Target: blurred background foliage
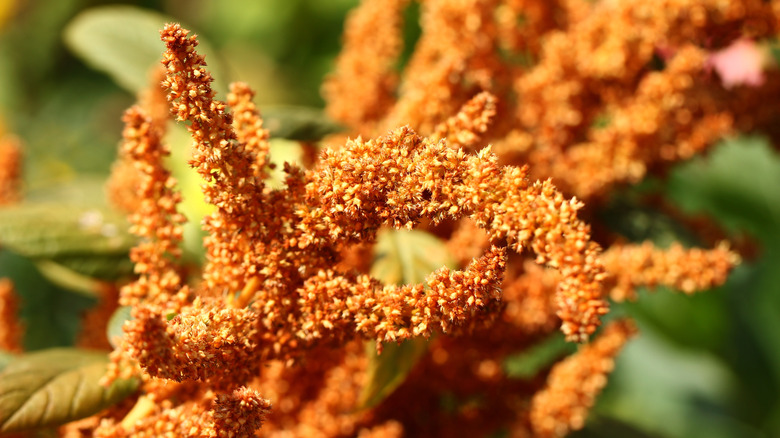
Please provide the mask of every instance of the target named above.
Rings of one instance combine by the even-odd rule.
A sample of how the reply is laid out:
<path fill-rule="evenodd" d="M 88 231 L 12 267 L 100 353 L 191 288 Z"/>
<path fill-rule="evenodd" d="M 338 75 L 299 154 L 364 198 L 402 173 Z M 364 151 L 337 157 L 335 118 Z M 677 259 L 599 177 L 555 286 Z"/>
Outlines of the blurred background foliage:
<path fill-rule="evenodd" d="M 230 80 L 244 80 L 257 90 L 257 103 L 272 112 L 276 104 L 322 107 L 319 88 L 338 51 L 344 15 L 358 0 L 169 1 L 103 2 L 92 0 L 56 0 L 31 2 L 0 0 L 0 132 L 19 135 L 25 146 L 25 198 L 99 208 L 104 202 L 100 186 L 109 173 L 120 136 L 122 111 L 136 100 L 134 94 L 146 79 L 138 75 L 163 49 L 154 49 L 158 24 L 168 20 L 180 21 L 200 35 L 221 94 Z M 675 240 L 697 244 L 685 226 L 647 201 L 660 196 L 688 214 L 710 216 L 739 242 L 755 242 L 754 249 L 722 288 L 690 297 L 670 290 L 644 291 L 638 302 L 616 305 L 612 314 L 636 317 L 642 334 L 622 352 L 608 386 L 579 437 L 780 437 L 780 208 L 780 161 L 775 146 L 755 132 L 722 141 L 710 154 L 677 166 L 665 179 L 653 179 L 619 193 L 598 213 L 604 224 L 633 241 L 652 240 L 663 246 Z M 12 277 L 24 299 L 22 313 L 27 329 L 25 347 L 30 350 L 74 344 L 81 313 L 97 300 L 73 283 L 56 284 L 47 279 L 35 254 L 19 254 L 6 248 L 0 252 L 0 276 Z M 528 354 L 514 355 L 505 368 L 517 378 L 526 378 L 571 349 L 553 338 Z M 174 165 L 187 195 L 198 192 L 183 170 L 185 146 L 174 150 Z M 294 143 L 281 142 L 274 155 L 295 161 Z M 205 213 L 203 205 L 188 206 L 193 233 L 197 234 L 197 216 Z M 406 38 L 413 41 L 416 31 L 412 8 Z M 0 228 L 14 234 L 13 221 L 0 216 Z M 124 35 L 126 39 L 96 38 L 100 33 Z M 186 138 L 172 143 L 186 145 Z"/>

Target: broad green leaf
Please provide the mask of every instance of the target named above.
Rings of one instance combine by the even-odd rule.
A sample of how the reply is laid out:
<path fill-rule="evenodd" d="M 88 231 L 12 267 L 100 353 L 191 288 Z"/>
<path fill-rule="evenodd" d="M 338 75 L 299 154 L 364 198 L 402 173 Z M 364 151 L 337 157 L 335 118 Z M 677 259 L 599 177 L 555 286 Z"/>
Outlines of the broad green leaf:
<path fill-rule="evenodd" d="M 363 388 L 359 404 L 362 408 L 370 408 L 379 404 L 392 393 L 396 388 L 402 384 L 414 366 L 427 351 L 428 340 L 423 338 L 415 338 L 399 344 L 391 343 L 384 344 L 382 353 L 378 355 L 375 342 L 366 343 L 366 353 L 369 358 L 368 375 L 368 384 Z"/>
<path fill-rule="evenodd" d="M 629 313 L 631 317 L 652 325 L 657 330 L 679 345 L 684 345 L 694 349 L 706 349 L 716 352 L 722 349 L 724 340 L 733 329 L 734 322 L 722 288 L 691 295 L 674 293 L 665 287 L 658 287 L 655 291 L 651 292 L 644 288 L 639 288 L 639 299 L 635 302 L 620 303 L 619 307 Z"/>
<path fill-rule="evenodd" d="M 780 377 L 780 351 L 777 347 L 780 342 L 780 296 L 777 291 L 780 256 L 780 193 L 777 189 L 780 184 L 780 155 L 768 139 L 756 136 L 741 136 L 724 141 L 718 145 L 704 158 L 698 158 L 680 166 L 671 173 L 668 189 L 669 197 L 687 211 L 708 214 L 728 229 L 752 234 L 763 248 L 763 257 L 754 263 L 745 262 L 732 273 L 727 284 L 721 290 L 722 299 L 719 311 L 706 318 L 677 318 L 677 326 L 670 326 L 668 332 L 677 331 L 675 338 L 689 337 L 690 333 L 711 333 L 709 345 L 721 345 L 717 355 L 739 375 L 743 391 L 750 395 L 735 405 L 741 416 L 756 424 L 763 424 L 774 407 L 780 404 L 778 393 Z M 667 307 L 643 308 L 664 319 L 666 323 L 679 307 L 670 302 Z"/>
<path fill-rule="evenodd" d="M 667 247 L 674 242 L 678 242 L 688 246 L 695 246 L 699 243 L 697 237 L 677 220 L 653 206 L 647 204 L 643 197 L 643 193 L 635 186 L 621 192 L 614 194 L 608 203 L 598 213 L 599 220 L 611 230 L 618 233 L 629 241 L 636 242 L 652 241 L 656 245 L 660 247 Z"/>
<path fill-rule="evenodd" d="M 61 346 L 72 346 L 80 329 L 82 315 L 85 311 L 96 304 L 96 299 L 64 289 L 53 284 L 42 276 L 32 261 L 3 248 L 0 252 L 0 277 L 9 277 L 13 282 L 17 293 L 20 297 L 21 305 L 20 313 L 24 326 L 24 348 L 29 351 Z"/>
<path fill-rule="evenodd" d="M 730 349 L 724 352 L 723 357 L 740 377 L 743 387 L 749 388 L 751 398 L 739 405 L 745 415 L 755 419 L 762 423 L 768 421 L 767 416 L 775 415 L 780 404 L 780 323 L 780 295 L 777 288 L 780 283 L 780 248 L 775 247 L 768 250 L 764 258 L 752 264 L 746 263 L 736 269 L 727 283 L 728 303 L 729 309 L 734 315 L 733 329 L 729 331 Z M 780 422 L 775 418 L 774 432 L 767 435 L 777 436 L 780 431 Z"/>
<path fill-rule="evenodd" d="M 125 322 L 131 319 L 131 314 L 132 306 L 121 306 L 116 309 L 109 320 L 106 330 L 107 338 L 112 346 L 115 348 L 119 345 L 124 335 L 123 326 Z"/>
<path fill-rule="evenodd" d="M 576 345 L 565 341 L 565 339 L 561 333 L 555 333 L 546 339 L 531 347 L 517 354 L 507 357 L 504 362 L 504 369 L 509 378 L 528 379 L 533 377 L 546 367 L 550 365 L 557 359 L 568 354 L 573 353 L 576 349 Z"/>
<path fill-rule="evenodd" d="M 38 270 L 42 276 L 55 285 L 71 291 L 83 294 L 90 297 L 95 297 L 100 293 L 103 283 L 93 278 L 81 274 L 65 266 L 49 260 L 40 260 L 35 263 Z"/>
<path fill-rule="evenodd" d="M 105 374 L 108 361 L 107 354 L 67 348 L 46 350 L 18 356 L 7 365 L 0 373 L 0 432 L 5 433 L 31 430 L 58 425 L 92 415 L 120 401 L 135 392 L 138 386 L 138 380 L 118 380 L 108 387 L 101 386 L 99 382 Z"/>
<path fill-rule="evenodd" d="M 375 250 L 375 259 L 370 274 L 386 283 L 409 284 L 422 282 L 428 274 L 443 266 L 454 267 L 455 264 L 445 245 L 434 236 L 422 231 L 399 231 L 385 229 L 378 234 Z M 360 406 L 367 408 L 377 405 L 393 392 L 406 378 L 414 366 L 427 350 L 428 341 L 422 337 L 398 344 L 392 343 L 384 344 L 382 354 L 377 354 L 373 341 L 366 345 L 369 358 L 368 383 L 363 389 L 360 400 Z"/>
<path fill-rule="evenodd" d="M 205 260 L 205 249 L 203 245 L 203 240 L 207 233 L 203 229 L 201 225 L 203 218 L 213 211 L 213 206 L 206 202 L 202 190 L 203 180 L 195 169 L 188 164 L 192 154 L 192 138 L 183 124 L 175 124 L 170 126 L 166 134 L 165 142 L 171 146 L 171 155 L 166 161 L 166 166 L 178 182 L 178 186 L 183 198 L 177 208 L 187 218 L 187 222 L 183 224 L 183 241 L 181 245 L 184 252 L 184 257 L 191 260 L 196 264 L 202 264 Z"/>
<path fill-rule="evenodd" d="M 672 172 L 668 187 L 668 196 L 687 211 L 708 213 L 725 226 L 733 230 L 744 230 L 764 240 L 776 242 L 780 237 L 780 193 L 777 189 L 780 185 L 780 157 L 766 138 L 744 136 L 727 140 L 718 145 L 706 158 L 698 158 L 677 168 Z"/>
<path fill-rule="evenodd" d="M 77 174 L 69 177 L 68 179 L 47 184 L 39 184 L 34 187 L 29 187 L 24 196 L 25 202 L 40 204 L 66 204 L 70 206 L 108 208 L 106 193 L 106 175 Z"/>
<path fill-rule="evenodd" d="M 607 416 L 629 424 L 655 436 L 671 437 L 708 436 L 722 438 L 740 436 L 756 436 L 747 432 L 746 426 L 729 415 L 725 410 L 737 384 L 734 374 L 711 354 L 677 347 L 667 342 L 650 326 L 639 320 L 640 336 L 628 343 L 617 359 L 614 372 L 609 376 L 609 384 L 601 395 L 592 413 L 596 417 Z"/>
<path fill-rule="evenodd" d="M 134 93 L 148 87 L 149 70 L 160 62 L 163 46 L 158 33 L 165 23 L 173 20 L 160 14 L 129 6 L 104 6 L 83 11 L 69 23 L 64 32 L 64 40 L 68 48 L 92 67 L 107 73 L 122 87 Z"/>
<path fill-rule="evenodd" d="M 135 7 L 114 5 L 91 8 L 81 13 L 70 22 L 64 32 L 65 43 L 72 52 L 91 66 L 110 75 L 118 85 L 134 93 L 147 88 L 149 84 L 149 75 L 151 68 L 160 64 L 164 47 L 159 33 L 165 24 L 176 20 L 170 17 L 151 11 Z M 199 52 L 206 55 L 210 71 L 217 81 L 223 81 L 216 60 L 207 44 L 199 36 Z M 225 91 L 216 81 L 215 87 L 220 91 Z"/>
<path fill-rule="evenodd" d="M 30 259 L 51 261 L 86 276 L 107 279 L 113 279 L 132 273 L 132 266 L 128 257 L 129 251 L 135 242 L 135 238 L 127 232 L 128 224 L 121 215 L 106 209 L 86 207 L 78 207 L 54 203 L 24 203 L 18 206 L 0 209 L 0 244 Z"/>
<path fill-rule="evenodd" d="M 76 290 L 89 291 L 96 290 L 89 286 L 90 279 L 99 279 L 109 281 L 132 275 L 134 266 L 129 257 L 129 246 L 128 251 L 115 254 L 107 253 L 101 254 L 96 252 L 83 254 L 68 253 L 45 261 L 52 262 L 39 267 L 44 275 L 56 284 Z M 87 278 L 77 278 L 81 276 Z"/>
<path fill-rule="evenodd" d="M 615 304 L 613 312 L 625 312 L 638 322 L 641 329 L 640 341 L 651 330 L 655 343 L 639 342 L 640 346 L 650 349 L 659 348 L 682 351 L 700 356 L 714 367 L 727 368 L 736 379 L 730 383 L 739 388 L 730 391 L 731 403 L 724 394 L 696 394 L 678 402 L 686 411 L 677 427 L 689 427 L 697 422 L 712 424 L 726 421 L 722 428 L 743 427 L 747 424 L 759 425 L 764 423 L 778 401 L 777 387 L 780 359 L 777 346 L 780 341 L 780 301 L 776 292 L 778 281 L 777 259 L 771 254 L 757 264 L 744 262 L 732 272 L 726 284 L 714 290 L 690 296 L 668 292 L 662 288 L 653 294 L 641 289 L 638 301 Z M 703 405 L 721 405 L 715 418 L 708 418 L 706 412 L 690 412 Z M 643 360 L 629 362 L 628 367 L 639 367 L 625 370 L 625 374 L 646 374 Z M 732 380 L 730 375 L 712 376 L 711 386 L 723 385 L 724 379 Z M 616 393 L 637 391 L 623 385 L 621 378 L 615 381 Z M 745 431 L 719 436 L 755 436 Z M 656 393 L 648 394 L 646 398 L 659 397 L 663 390 L 659 389 Z M 665 376 L 650 374 L 647 378 L 664 380 Z M 673 358 L 666 368 L 678 370 Z M 671 383 L 657 382 L 649 386 L 660 386 Z M 669 436 L 688 436 L 679 432 Z M 643 353 L 651 355 L 657 354 L 649 350 Z M 655 415 L 663 415 L 659 410 Z"/>
<path fill-rule="evenodd" d="M 57 86 L 45 87 L 38 99 L 34 100 L 37 104 L 33 110 L 15 115 L 18 135 L 24 139 L 25 153 L 24 177 L 26 189 L 35 190 L 42 186 L 67 183 L 87 173 L 105 178 L 116 156 L 117 144 L 122 127 L 121 117 L 123 108 L 132 105 L 132 98 L 121 90 L 107 77 L 94 72 L 84 75 L 66 75 L 61 78 L 55 72 L 48 81 Z M 101 199 L 105 196 L 101 192 L 97 199 Z M 66 56 L 58 51 L 58 57 Z"/>
<path fill-rule="evenodd" d="M 321 109 L 297 106 L 268 106 L 260 109 L 264 122 L 264 127 L 269 130 L 271 137 L 303 141 L 317 141 L 329 134 L 342 131 L 343 127 L 327 117 Z"/>
<path fill-rule="evenodd" d="M 377 242 L 374 249 L 375 255 L 374 262 L 371 269 L 371 275 L 385 283 L 394 284 L 412 284 L 422 282 L 426 276 L 443 266 L 453 268 L 456 264 L 443 242 L 436 237 L 426 232 L 415 230 L 408 231 L 400 230 L 383 229 L 378 233 Z"/>

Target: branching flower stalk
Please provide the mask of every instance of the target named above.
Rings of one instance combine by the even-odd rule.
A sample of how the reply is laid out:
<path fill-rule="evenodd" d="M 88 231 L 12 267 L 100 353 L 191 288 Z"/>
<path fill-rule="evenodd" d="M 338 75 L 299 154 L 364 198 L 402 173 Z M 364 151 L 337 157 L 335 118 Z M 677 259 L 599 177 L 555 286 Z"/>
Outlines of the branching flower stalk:
<path fill-rule="evenodd" d="M 679 290 L 687 294 L 710 289 L 724 283 L 731 269 L 740 262 L 739 256 L 730 250 L 726 242 L 721 242 L 716 248 L 709 250 L 698 248 L 686 249 L 676 242 L 666 249 L 655 248 L 649 241 L 639 245 L 613 245 L 603 255 L 603 261 L 611 275 L 606 282 L 611 299 L 615 301 L 637 300 L 636 288 L 641 285 L 653 289 L 660 285 Z"/>
<path fill-rule="evenodd" d="M 581 427 L 622 346 L 637 331 L 630 321 L 616 321 L 597 333 L 608 299 L 635 299 L 637 286 L 669 285 L 689 293 L 721 284 L 739 258 L 723 244 L 712 250 L 615 244 L 603 253 L 582 218 L 583 203 L 569 193 L 594 203 L 615 184 L 636 181 L 649 171 L 703 150 L 736 124 L 729 107 L 751 101 L 749 94 L 711 100 L 713 85 L 701 79 L 709 52 L 685 38 L 702 39 L 717 26 L 753 28 L 758 36 L 778 27 L 762 2 L 751 2 L 741 11 L 705 0 L 705 18 L 697 18 L 689 5 L 669 0 L 670 13 L 655 13 L 632 3 L 526 2 L 429 0 L 421 6 L 422 37 L 400 77 L 394 70 L 401 48 L 401 15 L 408 2 L 365 0 L 346 23 L 344 50 L 324 88 L 329 114 L 349 127 L 353 138 L 325 149 L 308 170 L 285 163 L 285 188 L 267 187 L 270 139 L 247 84 L 232 84 L 226 103 L 216 100 L 204 58 L 196 52 L 197 38 L 174 23 L 163 28 L 165 88 L 171 114 L 186 125 L 193 139 L 192 165 L 203 179 L 204 198 L 215 208 L 204 220 L 206 259 L 201 278 L 187 286 L 179 266 L 181 231 L 180 196 L 161 160 L 166 154 L 159 106 L 135 107 L 126 113 L 123 154 L 136 173 L 140 201 L 130 222 L 142 241 L 132 253 L 139 279 L 122 289 L 120 302 L 134 306 L 107 380 L 132 371 L 142 376 L 144 394 L 126 419 L 103 418 L 95 436 L 250 436 L 266 421 L 261 433 L 303 436 L 398 436 L 417 423 L 403 396 L 414 391 L 414 406 L 429 413 L 437 432 L 448 430 L 452 418 L 440 412 L 440 389 L 486 387 L 490 397 L 474 430 L 495 430 L 494 417 L 511 425 L 516 436 L 562 436 Z M 346 255 L 356 247 L 373 244 L 383 226 L 406 230 L 423 226 L 448 238 L 462 269 L 439 268 L 418 284 L 387 285 L 350 265 Z M 436 334 L 427 354 L 398 391 L 375 409 L 355 410 L 368 365 L 359 342 L 398 343 Z M 554 366 L 546 382 L 538 381 L 515 392 L 502 389 L 518 385 L 498 365 L 509 353 L 532 345 L 559 328 L 568 340 L 583 343 L 578 352 Z M 532 70 L 506 61 L 500 51 L 524 46 L 538 61 Z M 661 47 L 666 48 L 661 72 L 645 68 Z M 540 21 L 522 29 L 509 25 L 526 12 Z M 609 116 L 607 126 L 593 128 L 600 113 Z M 365 38 L 374 31 L 384 38 Z"/>
<path fill-rule="evenodd" d="M 160 166 L 165 153 L 158 128 L 137 107 L 127 112 L 124 150 L 141 172 L 142 211 L 132 217 L 135 232 L 147 238 L 133 253 L 140 279 L 122 290 L 122 301 L 134 305 L 133 320 L 126 323 L 123 344 L 115 358 L 136 361 L 148 376 L 182 382 L 201 382 L 217 392 L 214 400 L 207 390 L 196 405 L 216 416 L 237 397 L 249 400 L 254 392 L 231 392 L 248 384 L 268 359 L 295 359 L 315 347 L 342 345 L 356 337 L 395 342 L 440 331 L 452 334 L 467 333 L 500 310 L 500 287 L 508 248 L 520 253 L 527 246 L 536 253 L 538 262 L 558 269 L 562 276 L 556 300 L 564 332 L 570 340 L 585 341 L 599 325 L 599 318 L 607 309 L 600 286 L 604 276 L 599 247 L 589 240 L 589 228 L 575 217 L 581 203 L 566 199 L 548 182 L 529 183 L 524 168 L 502 167 L 487 149 L 474 156 L 446 143 L 421 137 L 406 126 L 374 140 L 351 139 L 341 151 L 325 151 L 318 166 L 308 172 L 288 166 L 285 190 L 270 190 L 263 182 L 268 150 L 267 137 L 246 85 L 233 85 L 230 99 L 235 114 L 228 113 L 226 104 L 215 100 L 203 58 L 195 50 L 198 41 L 177 25 L 168 25 L 161 33 L 167 48 L 163 61 L 168 73 L 164 82 L 175 118 L 187 122 L 195 144 L 192 164 L 203 177 L 206 200 L 217 208 L 205 221 L 207 257 L 202 283 L 193 290 L 183 285 L 175 267 L 182 217 L 175 211 L 179 198 L 170 175 Z M 494 244 L 462 272 L 443 268 L 429 275 L 424 285 L 384 285 L 367 275 L 333 270 L 342 247 L 374 240 L 381 225 L 412 228 L 426 218 L 435 222 L 468 217 L 487 231 Z M 437 135 L 468 139 L 486 123 L 461 120 Z M 489 95 L 475 102 L 478 108 L 491 105 Z"/>
<path fill-rule="evenodd" d="M 531 402 L 530 421 L 534 436 L 541 438 L 565 436 L 569 431 L 582 429 L 589 410 L 595 402 L 595 396 L 601 392 L 607 381 L 606 376 L 614 369 L 614 358 L 624 345 L 637 331 L 632 321 L 620 320 L 609 324 L 598 339 L 582 348 L 578 352 L 555 365 L 551 372 L 546 386 L 534 396 Z"/>

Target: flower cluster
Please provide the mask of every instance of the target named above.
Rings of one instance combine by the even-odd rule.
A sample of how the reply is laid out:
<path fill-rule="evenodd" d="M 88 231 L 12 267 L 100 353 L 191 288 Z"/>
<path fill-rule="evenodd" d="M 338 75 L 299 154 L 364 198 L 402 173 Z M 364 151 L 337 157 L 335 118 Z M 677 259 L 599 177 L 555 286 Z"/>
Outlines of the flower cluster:
<path fill-rule="evenodd" d="M 740 36 L 761 38 L 778 31 L 774 2 L 666 1 L 662 7 L 639 2 L 432 0 L 421 3 L 421 37 L 409 62 L 398 75 L 395 64 L 402 50 L 401 21 L 407 0 L 364 0 L 346 22 L 344 49 L 323 89 L 329 115 L 348 127 L 350 139 L 326 147 L 307 169 L 285 163 L 284 189 L 268 186 L 269 136 L 247 84 L 232 84 L 226 103 L 217 100 L 195 37 L 175 23 L 163 28 L 165 78 L 161 79 L 170 115 L 187 126 L 193 141 L 191 164 L 202 177 L 205 200 L 215 208 L 204 220 L 206 261 L 199 276 L 187 277 L 180 266 L 181 196 L 163 163 L 165 119 L 158 90 L 126 113 L 121 171 L 134 189 L 131 224 L 141 240 L 131 254 L 139 278 L 121 290 L 119 301 L 134 308 L 107 380 L 132 372 L 143 378 L 142 395 L 127 415 L 102 414 L 89 430 L 96 436 L 252 436 L 259 429 L 264 436 L 479 436 L 509 427 L 515 436 L 557 437 L 581 428 L 623 345 L 637 330 L 632 322 L 618 319 L 599 329 L 611 300 L 637 299 L 637 287 L 665 285 L 689 293 L 721 285 L 740 258 L 724 243 L 711 250 L 623 243 L 605 232 L 596 241 L 586 219 L 615 185 L 633 182 L 702 151 L 734 127 L 758 126 L 770 119 L 763 114 L 740 118 L 732 115 L 758 97 L 756 90 L 726 89 L 708 71 L 710 53 Z M 365 256 L 382 228 L 424 229 L 446 241 L 460 268 L 442 267 L 415 284 L 385 284 L 367 273 Z M 360 406 L 372 372 L 363 342 L 380 351 L 395 343 L 403 347 L 426 341 L 425 350 L 402 384 L 376 406 Z M 512 379 L 501 365 L 506 358 L 559 331 L 569 340 L 583 344 L 578 351 L 527 381 Z M 709 39 L 712 34 L 732 36 L 723 41 Z"/>
<path fill-rule="evenodd" d="M 566 435 L 569 431 L 580 429 L 584 426 L 588 411 L 607 382 L 606 377 L 614 368 L 614 358 L 626 342 L 637 331 L 631 322 L 618 321 L 609 325 L 598 339 L 554 366 L 549 375 L 547 385 L 533 397 L 531 402 L 530 419 L 531 427 L 536 437 L 557 437 Z"/>
<path fill-rule="evenodd" d="M 611 298 L 615 301 L 637 300 L 636 287 L 642 285 L 651 289 L 661 285 L 682 291 L 688 294 L 703 290 L 707 290 L 724 283 L 732 267 L 739 263 L 739 256 L 729 250 L 727 245 L 723 242 L 711 251 L 698 248 L 686 249 L 676 242 L 666 249 L 655 248 L 649 241 L 639 245 L 614 245 L 604 253 L 602 258 L 607 269 L 612 275 L 606 282 L 609 286 Z"/>
<path fill-rule="evenodd" d="M 176 269 L 176 260 L 180 255 L 178 244 L 181 240 L 182 231 L 181 225 L 186 219 L 175 210 L 182 196 L 174 190 L 176 182 L 167 170 L 162 165 L 162 158 L 169 154 L 162 142 L 162 132 L 159 124 L 155 124 L 139 106 L 133 106 L 124 115 L 125 129 L 123 133 L 124 140 L 121 152 L 123 159 L 131 163 L 138 176 L 137 196 L 141 205 L 128 217 L 133 225 L 131 230 L 134 234 L 148 238 L 132 250 L 131 257 L 135 264 L 135 272 L 140 275 L 137 280 L 123 289 L 121 293 L 120 305 L 134 305 L 143 300 L 176 310 L 181 306 L 174 300 L 174 296 L 181 293 L 182 280 Z"/>
<path fill-rule="evenodd" d="M 373 240 L 382 225 L 411 228 L 425 218 L 434 222 L 467 217 L 487 231 L 492 239 L 519 252 L 529 245 L 540 262 L 559 268 L 562 278 L 556 300 L 566 335 L 581 342 L 594 332 L 607 305 L 601 298 L 603 269 L 598 261 L 599 247 L 589 241 L 589 228 L 576 218 L 579 203 L 565 200 L 549 182 L 529 183 L 525 169 L 499 166 L 488 150 L 471 156 L 456 147 L 422 137 L 405 127 L 372 141 L 352 140 L 342 150 L 324 153 L 318 166 L 306 172 L 289 167 L 286 190 L 269 190 L 263 183 L 267 138 L 246 86 L 234 85 L 230 98 L 236 116 L 228 113 L 225 104 L 214 100 L 204 61 L 195 51 L 196 40 L 177 25 L 169 25 L 161 32 L 168 48 L 164 60 L 168 73 L 163 85 L 169 90 L 172 112 L 179 120 L 187 120 L 195 143 L 192 164 L 208 182 L 204 187 L 205 198 L 217 208 L 205 221 L 207 257 L 202 283 L 192 291 L 182 283 L 175 265 L 183 218 L 175 210 L 180 197 L 173 189 L 175 183 L 161 165 L 166 150 L 161 141 L 160 127 L 136 107 L 127 112 L 123 155 L 139 171 L 140 211 L 130 217 L 136 233 L 146 238 L 132 253 L 140 278 L 122 290 L 120 301 L 133 306 L 133 319 L 126 324 L 122 348 L 114 355 L 119 361 L 134 360 L 149 377 L 206 383 L 219 397 L 237 387 L 244 388 L 269 359 L 295 359 L 319 344 L 335 347 L 359 337 L 382 341 L 399 341 L 436 332 L 467 333 L 483 318 L 499 310 L 499 290 L 506 259 L 506 248 L 493 245 L 461 272 L 443 268 L 431 274 L 423 285 L 385 285 L 366 275 L 332 269 L 344 246 Z M 470 139 L 486 125 L 468 114 L 492 113 L 491 96 L 483 95 L 437 131 L 441 137 Z M 176 314 L 168 323 L 165 315 Z"/>
<path fill-rule="evenodd" d="M 424 1 L 421 13 L 422 35 L 401 78 L 397 101 L 386 113 L 376 116 L 371 125 L 387 129 L 406 123 L 426 136 L 480 90 L 497 95 L 503 113 L 486 138 L 505 163 L 530 164 L 531 177 L 552 178 L 564 192 L 585 199 L 602 196 L 615 184 L 638 181 L 649 172 L 700 152 L 732 130 L 768 126 L 777 107 L 760 101 L 761 90 L 744 87 L 726 91 L 711 75 L 709 58 L 738 37 L 757 39 L 775 36 L 779 25 L 772 2 L 751 1 L 721 2 L 714 0 L 691 2 L 672 0 L 651 7 L 640 1 L 609 2 L 469 1 Z M 352 21 L 348 21 L 342 58 L 349 58 L 366 46 L 358 43 L 364 35 Z M 330 82 L 347 81 L 358 76 L 357 68 L 340 64 Z M 373 135 L 364 122 L 354 123 L 334 111 L 333 115 L 362 133 Z M 360 108 L 375 104 L 373 98 L 352 101 L 353 113 L 366 112 Z M 762 86 L 764 94 L 773 89 L 775 81 L 766 81 Z M 373 2 L 365 1 L 359 10 L 375 8 Z M 329 99 L 329 108 L 344 105 L 336 99 Z M 749 107 L 761 102 L 761 109 Z"/>

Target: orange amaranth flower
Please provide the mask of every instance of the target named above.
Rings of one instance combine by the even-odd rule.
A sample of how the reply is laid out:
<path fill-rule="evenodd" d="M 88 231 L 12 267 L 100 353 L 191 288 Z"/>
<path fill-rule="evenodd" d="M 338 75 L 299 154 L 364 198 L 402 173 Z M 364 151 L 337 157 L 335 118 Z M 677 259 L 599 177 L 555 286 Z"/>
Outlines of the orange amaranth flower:
<path fill-rule="evenodd" d="M 422 33 L 409 62 L 403 73 L 403 80 L 400 86 L 398 102 L 384 119 L 381 126 L 387 129 L 406 124 L 425 135 L 431 135 L 436 126 L 457 112 L 459 107 L 480 91 L 493 91 L 508 81 L 504 74 L 505 69 L 498 56 L 497 28 L 493 16 L 499 0 L 430 0 L 422 3 L 420 24 Z"/>
<path fill-rule="evenodd" d="M 182 281 L 177 269 L 176 260 L 180 257 L 181 251 L 178 245 L 182 238 L 182 223 L 186 220 L 177 210 L 177 206 L 181 199 L 181 194 L 173 190 L 177 182 L 163 166 L 162 159 L 170 153 L 162 143 L 160 127 L 149 118 L 140 107 L 136 106 L 129 109 L 124 116 L 125 128 L 123 133 L 124 141 L 121 152 L 133 165 L 139 173 L 138 190 L 141 203 L 138 210 L 129 216 L 133 233 L 146 239 L 131 250 L 131 258 L 135 264 L 135 270 L 140 276 L 136 281 L 122 288 L 120 299 L 121 305 L 131 305 L 143 302 L 152 303 L 176 311 L 187 298 L 186 289 L 182 289 Z"/>
<path fill-rule="evenodd" d="M 535 436 L 541 438 L 566 436 L 570 431 L 580 429 L 584 426 L 588 411 L 593 405 L 596 397 L 607 383 L 606 377 L 614 369 L 614 359 L 628 339 L 635 334 L 636 328 L 631 321 L 621 320 L 608 324 L 599 336 L 590 344 L 581 347 L 579 351 L 554 366 L 548 377 L 547 386 L 533 397 L 530 410 L 530 423 Z"/>
<path fill-rule="evenodd" d="M 437 126 L 430 137 L 433 142 L 444 138 L 449 146 L 466 149 L 476 145 L 491 124 L 496 114 L 496 97 L 487 92 L 482 92 L 467 102 L 458 113 Z"/>
<path fill-rule="evenodd" d="M 402 12 L 408 0 L 365 0 L 347 17 L 343 39 L 343 48 L 336 62 L 334 73 L 327 79 L 323 86 L 323 94 L 328 103 L 326 110 L 332 118 L 371 135 L 375 122 L 380 119 L 395 102 L 394 94 L 398 79 L 394 67 L 403 45 L 401 32 L 402 22 Z"/>
<path fill-rule="evenodd" d="M 723 284 L 732 268 L 739 263 L 739 256 L 731 251 L 724 241 L 712 250 L 697 248 L 686 249 L 676 242 L 666 249 L 656 248 L 650 241 L 639 245 L 613 245 L 601 256 L 610 275 L 606 283 L 612 299 L 616 301 L 633 300 L 637 299 L 636 287 L 642 285 L 653 289 L 658 286 L 664 286 L 680 290 L 688 294 L 712 288 Z"/>
<path fill-rule="evenodd" d="M 599 325 L 598 318 L 608 310 L 602 298 L 601 282 L 604 275 L 599 259 L 600 247 L 589 240 L 589 227 L 575 217 L 582 204 L 575 200 L 566 200 L 548 181 L 532 183 L 526 180 L 526 168 L 498 166 L 496 157 L 485 150 L 476 155 L 467 155 L 462 150 L 449 148 L 444 142 L 434 143 L 404 127 L 378 139 L 365 142 L 359 139 L 349 142 L 343 150 L 323 152 L 320 170 L 312 174 L 312 180 L 307 186 L 308 198 L 319 207 L 310 211 L 303 225 L 308 228 L 321 227 L 330 237 L 356 241 L 367 240 L 383 224 L 411 228 L 426 216 L 435 222 L 469 217 L 487 232 L 492 241 L 507 239 L 511 248 L 519 252 L 527 245 L 535 252 L 538 262 L 560 270 L 562 278 L 556 298 L 558 314 L 563 321 L 562 329 L 569 339 L 583 341 Z M 307 245 L 311 242 L 298 242 Z"/>

